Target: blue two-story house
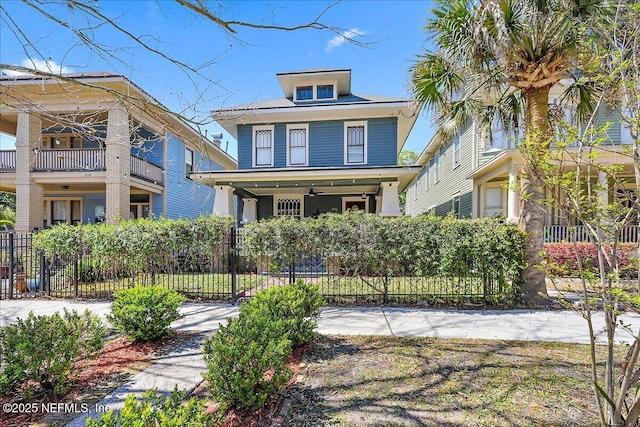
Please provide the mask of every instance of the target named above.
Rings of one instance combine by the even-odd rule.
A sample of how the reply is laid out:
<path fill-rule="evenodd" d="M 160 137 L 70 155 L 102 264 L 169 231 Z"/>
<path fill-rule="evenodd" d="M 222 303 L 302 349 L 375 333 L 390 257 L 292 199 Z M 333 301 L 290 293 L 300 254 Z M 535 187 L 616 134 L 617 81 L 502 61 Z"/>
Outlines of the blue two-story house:
<path fill-rule="evenodd" d="M 237 196 L 237 214 L 243 223 L 273 216 L 311 217 L 324 213 L 340 213 L 350 209 L 357 209 L 388 216 L 400 215 L 398 195 L 419 172 L 419 167 L 397 166 L 397 158 L 416 120 L 417 112 L 412 109 L 408 100 L 378 96 L 358 95 L 351 92 L 351 69 L 322 69 L 277 74 L 284 94 L 283 98 L 212 111 L 213 118 L 238 141 L 238 170 L 198 173 L 196 178 L 214 187 L 217 193 L 213 212 L 223 215 L 234 214 L 233 195 Z"/>
<path fill-rule="evenodd" d="M 177 114 L 172 113 L 124 76 L 108 73 L 67 74 L 58 79 L 33 76 L 0 77 L 0 131 L 15 138 L 15 150 L 0 151 L 0 191 L 16 193 L 16 231 L 25 232 L 59 223 L 80 224 L 143 217 L 163 216 L 169 218 L 194 217 L 212 213 L 216 193 L 213 188 L 193 180 L 192 174 L 200 170 L 217 170 L 236 169 L 237 163 L 213 141 L 208 140 Z"/>

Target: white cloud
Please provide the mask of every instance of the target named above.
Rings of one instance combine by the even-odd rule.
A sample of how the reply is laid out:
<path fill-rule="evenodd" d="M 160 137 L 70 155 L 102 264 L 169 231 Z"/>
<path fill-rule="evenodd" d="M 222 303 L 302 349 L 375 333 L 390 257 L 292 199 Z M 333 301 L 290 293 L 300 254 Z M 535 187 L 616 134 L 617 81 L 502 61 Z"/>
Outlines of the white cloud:
<path fill-rule="evenodd" d="M 32 58 L 28 58 L 21 61 L 20 66 L 26 68 L 34 69 L 40 71 L 56 74 L 62 74 L 71 73 L 75 71 L 68 67 L 59 65 L 53 61 L 47 61 L 39 59 Z M 3 74 L 10 76 L 17 76 L 29 74 L 23 72 L 11 70 L 3 70 Z"/>
<path fill-rule="evenodd" d="M 353 28 L 348 30 L 341 34 L 333 38 L 328 42 L 325 50 L 328 52 L 332 52 L 336 48 L 340 46 L 349 39 L 353 39 L 358 36 L 362 36 L 366 34 L 366 32 L 362 31 L 358 28 Z"/>

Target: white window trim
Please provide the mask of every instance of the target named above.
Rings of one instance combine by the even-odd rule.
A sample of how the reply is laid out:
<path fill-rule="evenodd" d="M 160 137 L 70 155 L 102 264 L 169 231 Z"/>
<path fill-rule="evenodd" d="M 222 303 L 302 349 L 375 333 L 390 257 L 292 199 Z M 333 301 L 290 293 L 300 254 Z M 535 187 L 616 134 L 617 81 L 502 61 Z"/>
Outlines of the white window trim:
<path fill-rule="evenodd" d="M 434 157 L 434 184 L 436 184 L 441 181 L 440 180 L 441 168 L 442 158 L 442 154 L 440 150 L 438 150 L 438 151 Z"/>
<path fill-rule="evenodd" d="M 503 182 L 496 182 L 494 183 L 486 183 L 481 185 L 480 210 L 481 215 L 479 216 L 482 218 L 486 218 L 486 190 L 492 188 L 501 188 L 502 190 L 501 195 L 502 215 L 506 217 L 508 208 L 507 204 L 508 190 L 504 187 L 505 183 Z"/>
<path fill-rule="evenodd" d="M 452 148 L 453 156 L 452 154 L 453 165 L 453 169 L 455 169 L 461 165 L 462 163 L 462 142 L 459 134 L 454 137 L 453 145 L 452 143 Z M 458 141 L 459 145 L 458 149 L 456 150 L 456 140 Z M 456 163 L 456 161 L 456 152 L 458 153 L 458 158 Z"/>
<path fill-rule="evenodd" d="M 425 183 L 424 190 L 427 191 L 430 189 L 430 162 L 427 162 L 425 168 L 425 172 L 423 176 L 425 181 Z"/>
<path fill-rule="evenodd" d="M 263 125 L 261 126 L 252 126 L 252 167 L 255 168 L 273 167 L 274 163 L 274 157 L 275 135 L 275 125 Z M 264 131 L 266 130 L 271 131 L 271 154 L 270 158 L 271 162 L 267 165 L 256 165 L 256 131 Z"/>
<path fill-rule="evenodd" d="M 309 162 L 309 124 L 286 124 L 286 162 L 287 166 L 295 167 L 302 166 L 308 166 Z M 290 148 L 289 144 L 290 134 L 290 130 L 297 130 L 300 129 L 304 129 L 306 138 L 305 145 L 305 162 L 302 164 L 291 164 L 290 159 Z"/>
<path fill-rule="evenodd" d="M 337 100 L 337 82 L 333 81 L 329 82 L 320 82 L 314 85 L 314 100 L 324 101 L 327 100 Z M 324 85 L 329 86 L 329 85 L 333 86 L 333 97 L 329 98 L 318 98 L 318 86 L 326 86 Z"/>
<path fill-rule="evenodd" d="M 195 156 L 195 151 L 185 146 L 185 178 L 190 179 L 190 173 L 194 173 L 195 171 L 194 166 L 195 160 L 196 154 Z M 191 166 L 191 172 L 187 174 L 187 166 Z"/>
<path fill-rule="evenodd" d="M 452 195 L 452 206 L 451 211 L 455 216 L 458 219 L 460 219 L 461 203 L 461 197 L 460 192 L 458 192 Z M 456 214 L 455 209 L 455 202 L 456 198 L 458 202 L 458 211 Z"/>
<path fill-rule="evenodd" d="M 282 199 L 296 199 L 300 200 L 300 213 L 301 219 L 305 217 L 305 209 L 304 202 L 305 198 L 304 195 L 299 194 L 287 193 L 280 193 L 274 195 L 273 200 L 273 216 L 278 217 L 277 213 L 278 209 L 278 201 Z"/>
<path fill-rule="evenodd" d="M 346 212 L 346 203 L 349 202 L 360 202 L 364 201 L 365 203 L 365 212 L 368 213 L 369 211 L 369 201 L 370 197 L 369 196 L 364 200 L 359 196 L 351 196 L 345 197 L 347 196 L 343 197 L 342 198 L 342 213 Z"/>
<path fill-rule="evenodd" d="M 307 84 L 295 84 L 293 91 L 293 101 L 296 102 L 326 101 L 333 100 L 337 100 L 338 95 L 337 92 L 337 81 L 327 81 L 325 82 L 321 81 Z M 318 86 L 323 86 L 325 85 L 329 85 L 333 86 L 333 97 L 329 98 L 318 98 Z M 311 85 L 312 89 L 312 98 L 308 99 L 297 99 L 297 89 L 300 87 L 306 87 Z"/>
<path fill-rule="evenodd" d="M 352 122 L 344 122 L 344 160 L 344 165 L 366 165 L 368 161 L 368 121 L 354 121 Z M 347 162 L 348 145 L 347 134 L 348 128 L 353 127 L 360 127 L 364 127 L 364 145 L 363 162 Z"/>

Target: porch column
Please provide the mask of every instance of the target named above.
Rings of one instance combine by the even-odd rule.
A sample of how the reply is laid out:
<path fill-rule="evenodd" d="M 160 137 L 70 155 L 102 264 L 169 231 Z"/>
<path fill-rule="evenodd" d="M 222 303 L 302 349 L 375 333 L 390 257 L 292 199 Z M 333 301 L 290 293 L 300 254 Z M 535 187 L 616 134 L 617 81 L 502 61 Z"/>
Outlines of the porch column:
<path fill-rule="evenodd" d="M 129 117 L 127 111 L 123 107 L 109 110 L 105 146 L 106 188 L 106 222 L 115 223 L 123 219 L 129 219 L 130 205 L 130 134 Z"/>
<path fill-rule="evenodd" d="M 609 188 L 607 175 L 605 171 L 599 171 L 598 176 L 598 184 L 600 188 L 598 192 L 598 197 L 600 202 L 603 207 L 609 204 Z"/>
<path fill-rule="evenodd" d="M 213 212 L 214 215 L 227 216 L 234 216 L 233 195 L 234 188 L 230 186 L 226 185 L 217 185 L 214 187 L 216 192 L 214 201 Z"/>
<path fill-rule="evenodd" d="M 507 199 L 507 220 L 508 222 L 517 224 L 519 219 L 519 197 L 517 189 L 518 181 L 518 176 L 519 168 L 512 167 L 509 170 L 508 188 Z"/>
<path fill-rule="evenodd" d="M 44 216 L 43 207 L 43 188 L 33 182 L 31 173 L 37 152 L 40 148 L 41 134 L 41 118 L 26 112 L 18 112 L 16 139 L 16 221 L 15 228 L 18 233 L 26 233 L 37 227 L 42 229 Z"/>
<path fill-rule="evenodd" d="M 478 215 L 479 211 L 478 203 L 480 192 L 480 186 L 478 185 L 473 184 L 472 191 L 472 219 L 476 219 L 480 216 Z"/>
<path fill-rule="evenodd" d="M 378 195 L 375 196 L 376 204 L 376 209 L 375 214 L 379 215 L 381 211 L 382 200 L 382 196 Z"/>
<path fill-rule="evenodd" d="M 381 183 L 382 192 L 380 205 L 381 203 L 380 216 L 400 216 L 400 211 L 398 193 L 398 187 L 399 183 L 396 181 L 394 182 L 385 182 Z"/>
<path fill-rule="evenodd" d="M 244 224 L 254 222 L 257 220 L 257 198 L 243 198 L 243 208 L 242 219 L 241 223 Z"/>

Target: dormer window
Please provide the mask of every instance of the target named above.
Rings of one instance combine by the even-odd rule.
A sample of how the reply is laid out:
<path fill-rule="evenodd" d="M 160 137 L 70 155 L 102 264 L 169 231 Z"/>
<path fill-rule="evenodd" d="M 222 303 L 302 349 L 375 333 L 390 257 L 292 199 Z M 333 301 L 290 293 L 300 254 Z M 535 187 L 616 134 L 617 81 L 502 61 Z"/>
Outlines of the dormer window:
<path fill-rule="evenodd" d="M 301 86 L 296 88 L 296 100 L 300 101 L 301 100 L 312 100 L 313 98 L 313 86 Z"/>
<path fill-rule="evenodd" d="M 307 85 L 303 86 L 296 86 L 294 93 L 294 102 L 303 101 L 328 100 L 332 100 L 336 99 L 336 85 L 332 83 L 330 84 Z"/>
<path fill-rule="evenodd" d="M 334 85 L 318 85 L 317 88 L 317 99 L 333 99 L 334 97 Z"/>

